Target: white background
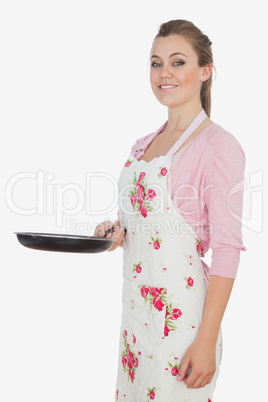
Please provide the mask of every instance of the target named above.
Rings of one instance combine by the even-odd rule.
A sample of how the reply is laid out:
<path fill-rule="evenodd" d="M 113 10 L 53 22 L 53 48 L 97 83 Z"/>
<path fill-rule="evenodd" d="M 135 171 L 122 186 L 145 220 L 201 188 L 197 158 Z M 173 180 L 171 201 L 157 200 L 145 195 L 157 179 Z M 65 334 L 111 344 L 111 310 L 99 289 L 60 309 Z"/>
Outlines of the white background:
<path fill-rule="evenodd" d="M 236 136 L 246 153 L 243 241 L 248 250 L 241 253 L 239 272 L 223 322 L 224 349 L 221 370 L 213 402 L 265 400 L 266 394 L 267 325 L 266 321 L 267 291 L 267 251 L 263 210 L 268 148 L 263 145 L 267 133 L 267 35 L 264 3 L 258 0 L 251 3 L 243 1 L 139 1 L 134 2 L 118 1 L 16 1 L 2 1 L 0 13 L 1 60 L 0 64 L 1 82 L 1 186 L 3 190 L 1 200 L 0 355 L 0 402 L 55 402 L 114 401 L 121 311 L 122 250 L 92 255 L 53 253 L 30 250 L 21 246 L 12 232 L 19 231 L 70 233 L 70 226 L 81 235 L 87 226 L 90 235 L 96 223 L 105 219 L 116 219 L 117 206 L 113 204 L 117 194 L 109 181 L 99 178 L 86 187 L 86 176 L 95 172 L 109 174 L 116 181 L 135 140 L 155 130 L 166 120 L 166 109 L 154 99 L 149 83 L 149 54 L 151 44 L 160 23 L 172 19 L 189 19 L 211 38 L 217 74 L 214 78 L 211 119 Z M 78 200 L 72 187 L 77 190 L 91 210 L 109 209 L 104 214 L 89 215 L 84 207 L 60 220 L 62 208 L 75 209 Z M 5 200 L 3 192 L 17 174 L 33 177 L 19 180 L 13 187 L 12 199 Z M 13 202 L 20 208 L 29 209 L 39 206 L 39 212 L 28 216 L 16 214 Z M 38 174 L 39 192 L 34 177 Z"/>

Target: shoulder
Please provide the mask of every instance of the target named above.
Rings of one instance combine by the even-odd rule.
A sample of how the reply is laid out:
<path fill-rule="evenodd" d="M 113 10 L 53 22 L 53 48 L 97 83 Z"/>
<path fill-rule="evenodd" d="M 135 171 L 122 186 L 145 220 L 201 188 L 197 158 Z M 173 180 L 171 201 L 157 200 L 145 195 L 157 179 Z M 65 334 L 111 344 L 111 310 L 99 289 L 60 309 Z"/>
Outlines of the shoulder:
<path fill-rule="evenodd" d="M 205 145 L 207 149 L 209 155 L 212 160 L 217 161 L 215 160 L 228 159 L 226 160 L 239 159 L 245 161 L 245 153 L 240 143 L 233 133 L 228 131 L 218 124 L 214 123 L 208 127 L 205 138 Z"/>

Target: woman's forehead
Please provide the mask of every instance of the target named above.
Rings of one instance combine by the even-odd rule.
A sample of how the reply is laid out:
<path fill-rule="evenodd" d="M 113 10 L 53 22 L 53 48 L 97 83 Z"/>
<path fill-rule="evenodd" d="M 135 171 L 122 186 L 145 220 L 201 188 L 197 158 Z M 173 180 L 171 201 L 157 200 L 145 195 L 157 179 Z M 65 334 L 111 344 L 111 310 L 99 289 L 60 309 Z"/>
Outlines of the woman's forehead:
<path fill-rule="evenodd" d="M 187 57 L 192 54 L 193 50 L 191 46 L 187 40 L 181 35 L 170 35 L 172 36 L 164 37 L 157 37 L 153 43 L 151 51 L 151 56 L 155 55 L 160 56 L 167 56 L 167 57 L 174 53 L 181 53 Z"/>

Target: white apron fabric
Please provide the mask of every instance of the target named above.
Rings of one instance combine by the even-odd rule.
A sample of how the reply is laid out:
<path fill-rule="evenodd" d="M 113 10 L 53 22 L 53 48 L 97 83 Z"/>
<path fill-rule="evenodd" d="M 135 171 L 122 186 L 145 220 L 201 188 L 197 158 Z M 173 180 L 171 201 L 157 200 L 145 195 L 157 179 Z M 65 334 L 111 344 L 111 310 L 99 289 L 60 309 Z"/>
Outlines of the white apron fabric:
<path fill-rule="evenodd" d="M 211 383 L 200 389 L 188 389 L 184 381 L 178 382 L 176 378 L 183 357 L 188 347 L 194 342 L 201 323 L 208 286 L 208 279 L 200 257 L 202 252 L 200 241 L 196 233 L 185 220 L 174 205 L 167 188 L 167 174 L 171 166 L 172 156 L 189 136 L 207 116 L 203 109 L 172 148 L 167 155 L 154 158 L 149 162 L 138 160 L 130 155 L 120 175 L 118 183 L 119 197 L 119 211 L 120 225 L 126 227 L 127 231 L 123 244 L 123 307 L 120 337 L 118 370 L 115 401 L 144 402 L 153 400 L 157 402 L 207 402 L 212 400 L 221 361 L 222 347 L 222 335 L 220 330 L 216 348 L 216 372 Z"/>

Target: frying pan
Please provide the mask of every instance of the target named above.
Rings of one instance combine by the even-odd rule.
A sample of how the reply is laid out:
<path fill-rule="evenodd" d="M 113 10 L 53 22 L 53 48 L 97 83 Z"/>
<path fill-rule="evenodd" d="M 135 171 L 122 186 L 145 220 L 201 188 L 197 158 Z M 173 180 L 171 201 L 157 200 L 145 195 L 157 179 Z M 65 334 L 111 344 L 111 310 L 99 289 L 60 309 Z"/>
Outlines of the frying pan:
<path fill-rule="evenodd" d="M 24 246 L 33 249 L 47 251 L 67 252 L 72 253 L 96 253 L 105 251 L 109 249 L 115 239 L 111 238 L 92 236 L 85 236 L 62 234 L 40 233 L 18 232 L 14 232 L 17 236 L 18 241 Z M 114 227 L 105 231 L 105 236 L 109 233 L 113 233 Z M 125 231 L 126 234 L 126 228 Z"/>

